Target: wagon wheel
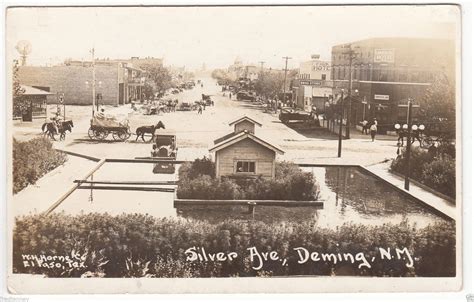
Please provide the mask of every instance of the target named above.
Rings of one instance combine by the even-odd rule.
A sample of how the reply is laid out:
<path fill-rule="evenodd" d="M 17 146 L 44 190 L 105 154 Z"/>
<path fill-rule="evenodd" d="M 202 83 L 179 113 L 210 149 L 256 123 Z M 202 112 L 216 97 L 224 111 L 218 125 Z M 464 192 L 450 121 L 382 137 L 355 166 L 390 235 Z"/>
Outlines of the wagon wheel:
<path fill-rule="evenodd" d="M 132 134 L 130 130 L 130 127 L 127 127 L 126 134 L 127 135 L 126 139 L 127 141 L 128 137 L 129 139 Z"/>
<path fill-rule="evenodd" d="M 91 139 L 95 139 L 95 131 L 91 128 L 89 128 L 88 133 L 89 138 Z"/>
<path fill-rule="evenodd" d="M 103 129 L 92 129 L 90 128 L 88 132 L 88 134 L 91 139 L 104 140 L 108 135 L 109 134 L 107 130 Z"/>
<path fill-rule="evenodd" d="M 127 140 L 130 135 L 128 133 L 126 129 L 119 129 L 121 130 L 114 131 L 112 134 L 114 140 L 119 141 L 123 141 Z"/>

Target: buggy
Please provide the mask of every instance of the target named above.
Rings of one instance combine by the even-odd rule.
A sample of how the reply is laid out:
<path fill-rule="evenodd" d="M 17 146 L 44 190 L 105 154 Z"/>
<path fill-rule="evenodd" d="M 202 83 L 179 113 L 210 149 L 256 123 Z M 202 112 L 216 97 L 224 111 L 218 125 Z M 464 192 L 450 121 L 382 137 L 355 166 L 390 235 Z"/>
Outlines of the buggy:
<path fill-rule="evenodd" d="M 91 120 L 91 124 L 88 131 L 88 135 L 90 139 L 96 139 L 102 141 L 106 139 L 110 133 L 112 134 L 113 140 L 116 141 L 124 141 L 128 139 L 131 135 L 129 121 L 126 119 L 119 121 L 114 117 L 102 117 L 94 116 Z"/>

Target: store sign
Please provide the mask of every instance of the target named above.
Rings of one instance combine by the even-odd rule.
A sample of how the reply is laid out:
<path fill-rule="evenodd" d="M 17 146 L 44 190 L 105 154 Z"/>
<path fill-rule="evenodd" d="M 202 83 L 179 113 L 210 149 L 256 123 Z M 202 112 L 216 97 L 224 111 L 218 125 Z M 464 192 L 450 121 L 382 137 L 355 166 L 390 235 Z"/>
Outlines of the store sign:
<path fill-rule="evenodd" d="M 321 84 L 321 82 L 317 80 L 300 80 L 300 85 L 305 85 L 316 86 L 316 85 L 320 86 Z"/>
<path fill-rule="evenodd" d="M 388 101 L 389 99 L 389 95 L 383 95 L 375 94 L 374 97 L 375 100 L 384 100 Z"/>
<path fill-rule="evenodd" d="M 395 57 L 395 53 L 394 49 L 375 49 L 374 52 L 374 62 L 379 63 L 394 63 Z"/>
<path fill-rule="evenodd" d="M 331 67 L 329 63 L 325 62 L 317 61 L 319 62 L 314 62 L 312 66 L 312 70 L 315 71 L 329 71 Z"/>

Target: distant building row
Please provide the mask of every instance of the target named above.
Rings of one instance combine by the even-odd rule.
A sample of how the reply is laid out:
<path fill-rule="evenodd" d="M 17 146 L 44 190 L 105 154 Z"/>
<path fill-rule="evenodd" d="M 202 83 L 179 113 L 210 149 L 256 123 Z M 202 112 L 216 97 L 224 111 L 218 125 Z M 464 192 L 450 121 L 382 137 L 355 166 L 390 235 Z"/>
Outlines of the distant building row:
<path fill-rule="evenodd" d="M 57 94 L 63 94 L 65 104 L 92 104 L 92 65 L 91 61 L 73 61 L 69 60 L 60 65 L 47 67 L 39 66 L 21 66 L 18 73 L 20 83 L 26 85 L 42 89 L 51 93 L 48 97 L 48 102 L 57 102 Z M 119 60 L 114 60 L 104 59 L 95 61 L 96 85 L 96 96 L 100 104 L 113 105 L 121 105 L 142 98 L 146 77 L 145 72 L 135 66 L 149 63 L 162 64 L 162 59 L 156 58 L 144 58 L 132 57 L 131 59 Z"/>

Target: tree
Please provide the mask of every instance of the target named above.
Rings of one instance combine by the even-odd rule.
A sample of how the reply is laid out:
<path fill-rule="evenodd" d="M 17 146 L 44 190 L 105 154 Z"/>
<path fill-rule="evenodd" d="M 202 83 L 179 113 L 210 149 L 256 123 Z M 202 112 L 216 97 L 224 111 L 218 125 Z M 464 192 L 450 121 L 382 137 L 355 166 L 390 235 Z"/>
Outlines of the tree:
<path fill-rule="evenodd" d="M 254 86 L 257 93 L 267 98 L 272 97 L 279 94 L 279 93 L 283 92 L 283 86 L 285 82 L 284 76 L 284 72 L 280 71 L 276 72 L 267 71 L 259 74 L 258 78 L 255 82 Z M 290 90 L 291 83 L 295 78 L 298 72 L 297 70 L 290 70 L 287 72 L 286 85 L 286 91 L 289 92 Z"/>
<path fill-rule="evenodd" d="M 28 108 L 28 103 L 22 96 L 25 91 L 21 86 L 20 83 L 18 75 L 19 68 L 19 64 L 18 60 L 14 60 L 13 71 L 13 112 L 14 116 L 21 116 Z"/>
<path fill-rule="evenodd" d="M 152 63 L 144 63 L 137 66 L 147 72 L 147 78 L 153 82 L 155 86 L 155 90 L 160 94 L 162 94 L 168 89 L 173 87 L 172 76 L 169 70 L 160 64 Z"/>
<path fill-rule="evenodd" d="M 427 89 L 424 96 L 420 100 L 420 104 L 419 117 L 423 122 L 427 124 L 427 133 L 435 135 L 442 139 L 443 143 L 450 145 L 451 140 L 455 139 L 456 127 L 456 105 L 454 84 L 450 81 L 446 75 L 442 74 L 436 78 L 432 85 Z"/>
<path fill-rule="evenodd" d="M 234 83 L 236 79 L 232 74 L 227 71 L 223 69 L 216 69 L 212 72 L 211 76 L 219 82 L 223 82 L 226 85 L 230 85 Z"/>
<path fill-rule="evenodd" d="M 456 115 L 455 91 L 453 83 L 449 81 L 448 77 L 445 75 L 440 75 L 435 80 L 431 86 L 426 90 L 425 94 L 420 101 L 420 106 L 419 115 L 422 120 L 429 121 L 440 121 L 444 120 L 454 122 Z"/>

